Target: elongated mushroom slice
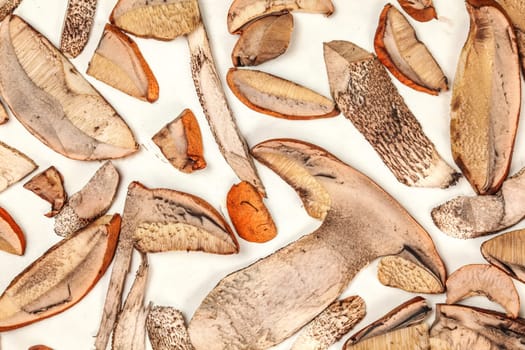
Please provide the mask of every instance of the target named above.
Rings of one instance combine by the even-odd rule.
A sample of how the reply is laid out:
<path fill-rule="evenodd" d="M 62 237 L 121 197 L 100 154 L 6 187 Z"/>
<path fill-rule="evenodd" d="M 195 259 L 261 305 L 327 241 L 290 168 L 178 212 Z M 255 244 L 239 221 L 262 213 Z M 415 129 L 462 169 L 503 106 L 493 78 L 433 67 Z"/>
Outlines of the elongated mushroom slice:
<path fill-rule="evenodd" d="M 38 174 L 25 183 L 23 187 L 31 191 L 52 205 L 51 211 L 45 215 L 48 217 L 52 217 L 60 212 L 67 200 L 67 194 L 64 188 L 62 175 L 53 165 L 43 172 Z"/>
<path fill-rule="evenodd" d="M 1 21 L 13 12 L 18 6 L 22 1 L 23 0 L 0 0 L 0 21 Z"/>
<path fill-rule="evenodd" d="M 429 350 L 430 348 L 429 328 L 425 323 L 421 323 L 409 327 L 403 328 L 369 338 L 352 345 L 347 342 L 344 346 L 342 350 L 425 350 Z"/>
<path fill-rule="evenodd" d="M 323 14 L 329 17 L 334 11 L 334 7 L 331 0 L 234 0 L 230 7 L 228 12 L 227 23 L 230 33 L 237 33 L 243 30 L 245 26 L 251 22 L 266 16 L 280 14 L 292 11 L 298 11 Z"/>
<path fill-rule="evenodd" d="M 5 107 L 3 104 L 3 103 L 0 102 L 0 125 L 4 124 L 9 120 L 9 116 Z"/>
<path fill-rule="evenodd" d="M 155 306 L 151 308 L 146 320 L 146 325 L 151 345 L 153 350 L 170 350 L 174 349 L 181 350 L 194 350 L 190 340 L 182 313 L 176 309 L 171 307 Z"/>
<path fill-rule="evenodd" d="M 305 326 L 292 346 L 291 350 L 325 350 L 340 339 L 365 317 L 366 313 L 366 308 L 364 300 L 358 296 L 352 296 L 345 299 L 336 301 L 331 304 L 311 322 Z"/>
<path fill-rule="evenodd" d="M 97 0 L 68 0 L 68 5 L 65 16 L 61 38 L 60 48 L 63 53 L 74 58 L 78 56 L 83 50 L 89 39 L 94 20 L 97 4 Z"/>
<path fill-rule="evenodd" d="M 100 168 L 97 171 L 85 186 L 78 192 L 72 195 L 60 212 L 55 217 L 54 231 L 61 236 L 66 236 L 84 227 L 99 217 L 105 214 L 113 202 L 117 191 L 120 179 L 120 175 L 112 163 L 108 161 Z"/>
<path fill-rule="evenodd" d="M 204 158 L 201 132 L 195 116 L 191 110 L 185 109 L 176 119 L 169 123 L 153 136 L 152 140 L 160 149 L 163 154 L 172 165 L 177 169 L 185 173 L 191 173 L 197 170 L 204 169 L 207 165 Z"/>
<path fill-rule="evenodd" d="M 484 242 L 481 246 L 481 252 L 483 256 L 488 262 L 504 271 L 512 277 L 517 279 L 525 283 L 525 256 L 522 251 L 525 251 L 525 230 L 518 230 L 516 231 L 508 232 Z"/>
<path fill-rule="evenodd" d="M 525 3 L 520 0 L 497 0 L 511 20 L 515 30 L 517 41 L 518 46 L 521 59 L 522 71 L 525 75 Z"/>
<path fill-rule="evenodd" d="M 27 156 L 16 149 L 12 148 L 0 141 L 0 193 L 13 184 L 19 181 L 38 167 L 34 162 L 34 161 Z"/>
<path fill-rule="evenodd" d="M 233 66 L 255 66 L 275 58 L 283 54 L 287 49 L 289 45 L 294 25 L 293 21 L 293 17 L 289 12 L 281 15 L 274 15 L 261 18 L 246 26 L 235 46 L 232 53 Z"/>
<path fill-rule="evenodd" d="M 433 19 L 437 19 L 437 14 L 433 5 L 433 0 L 397 0 L 401 6 L 410 16 L 416 20 L 421 22 L 425 22 L 429 21 Z"/>
<path fill-rule="evenodd" d="M 424 187 L 438 187 L 445 188 L 455 183 L 459 175 L 442 159 L 431 142 L 424 133 L 421 126 L 406 104 L 378 59 L 372 54 L 350 42 L 342 41 L 334 41 L 324 44 L 324 53 L 332 95 L 337 105 L 342 112 L 364 136 L 399 181 L 409 186 Z"/>
<path fill-rule="evenodd" d="M 120 227 L 120 215 L 104 216 L 86 228 L 64 239 L 52 247 L 28 267 L 12 281 L 0 298 L 0 331 L 15 329 L 57 314 L 69 308 L 81 300 L 91 289 L 103 275 L 110 263 L 116 248 Z"/>
<path fill-rule="evenodd" d="M 53 150 L 69 158 L 81 160 L 92 160 L 124 157 L 137 151 L 137 145 L 129 128 L 119 115 L 107 102 L 82 76 L 67 59 L 45 38 L 17 16 L 13 16 L 1 22 L 0 32 L 0 92 L 16 117 L 32 134 Z"/>
<path fill-rule="evenodd" d="M 367 177 L 316 146 L 301 141 L 284 139 L 266 141 L 251 149 L 254 156 L 291 184 L 301 196 L 308 196 L 309 192 L 296 184 L 323 191 L 332 201 L 323 223 L 314 233 L 310 234 L 245 268 L 222 279 L 203 301 L 195 313 L 189 325 L 190 337 L 196 349 L 265 349 L 284 340 L 321 312 L 339 296 L 358 271 L 380 256 L 397 255 L 410 250 L 418 259 L 418 264 L 422 266 L 443 286 L 446 273 L 445 268 L 430 237 L 418 223 L 391 197 Z"/>
<path fill-rule="evenodd" d="M 19 255 L 23 255 L 25 251 L 26 243 L 24 233 L 14 220 L 6 210 L 0 207 L 0 250 L 5 251 L 9 253 Z"/>
<path fill-rule="evenodd" d="M 279 77 L 270 74 L 255 70 L 238 69 L 232 68 L 227 75 L 227 81 L 230 88 L 240 101 L 253 110 L 276 117 L 295 120 L 325 118 L 338 115 L 339 113 L 333 101 L 307 88 Z"/>
<path fill-rule="evenodd" d="M 119 30 L 117 27 L 107 24 L 104 29 L 104 32 L 97 48 L 89 64 L 87 73 L 99 80 L 127 94 L 136 98 L 153 102 L 157 100 L 159 96 L 159 88 L 158 83 L 154 75 L 135 42 L 128 36 Z"/>

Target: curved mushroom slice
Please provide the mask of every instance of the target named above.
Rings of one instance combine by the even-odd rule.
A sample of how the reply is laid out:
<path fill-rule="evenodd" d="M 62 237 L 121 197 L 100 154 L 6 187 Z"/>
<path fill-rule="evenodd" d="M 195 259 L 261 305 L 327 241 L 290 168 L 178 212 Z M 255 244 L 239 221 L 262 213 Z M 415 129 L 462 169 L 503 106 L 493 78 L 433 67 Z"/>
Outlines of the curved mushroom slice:
<path fill-rule="evenodd" d="M 63 53 L 74 58 L 78 56 L 83 50 L 89 39 L 94 20 L 97 4 L 97 0 L 68 0 L 68 5 L 64 21 L 61 38 L 60 48 Z"/>
<path fill-rule="evenodd" d="M 0 0 L 0 21 L 1 21 L 13 12 L 18 6 L 22 1 L 23 0 Z"/>
<path fill-rule="evenodd" d="M 124 157 L 137 151 L 138 147 L 129 128 L 117 113 L 107 102 L 81 75 L 67 59 L 45 38 L 17 16 L 13 16 L 1 22 L 0 31 L 0 92 L 16 118 L 35 136 L 53 150 L 69 158 L 81 160 L 93 160 Z"/>
<path fill-rule="evenodd" d="M 69 308 L 81 300 L 94 286 L 103 275 L 110 263 L 116 248 L 120 227 L 120 215 L 106 216 L 101 218 L 88 227 L 64 239 L 52 247 L 28 267 L 12 281 L 0 298 L 0 331 L 11 330 L 52 316 Z"/>
<path fill-rule="evenodd" d="M 425 350 L 429 350 L 430 347 L 429 329 L 425 322 L 405 328 L 403 328 L 379 335 L 362 341 L 352 345 L 347 342 L 344 346 L 342 350 Z"/>
<path fill-rule="evenodd" d="M 399 3 L 404 10 L 413 18 L 418 21 L 422 22 L 426 22 L 438 18 L 432 0 L 398 0 Z"/>
<path fill-rule="evenodd" d="M 7 211 L 0 206 L 0 250 L 5 251 L 9 253 L 19 255 L 23 255 L 25 251 L 26 243 L 24 233 Z"/>
<path fill-rule="evenodd" d="M 35 346 L 31 346 L 28 350 L 53 350 L 53 349 L 48 347 L 44 345 L 33 345 Z"/>
<path fill-rule="evenodd" d="M 3 103 L 0 102 L 0 125 L 4 124 L 9 120 L 9 116 L 5 107 L 3 104 Z"/>
<path fill-rule="evenodd" d="M 497 0 L 511 20 L 515 30 L 517 41 L 518 46 L 521 59 L 522 71 L 525 75 L 525 2 L 518 0 Z"/>
<path fill-rule="evenodd" d="M 252 151 L 255 157 L 273 170 L 292 185 L 302 197 L 309 194 L 296 184 L 308 185 L 314 183 L 331 198 L 331 204 L 323 224 L 314 232 L 247 267 L 226 277 L 209 293 L 195 313 L 189 325 L 190 337 L 196 349 L 265 349 L 284 340 L 321 312 L 340 295 L 357 272 L 377 257 L 400 254 L 408 250 L 418 257 L 418 263 L 426 268 L 443 287 L 446 271 L 430 237 L 398 203 L 368 178 L 316 146 L 295 140 L 270 140 L 256 146 Z M 296 181 L 297 177 L 302 177 L 301 181 Z"/>
<path fill-rule="evenodd" d="M 38 167 L 34 162 L 34 161 L 27 156 L 16 149 L 12 148 L 0 141 L 0 193 L 13 184 L 19 181 Z"/>
<path fill-rule="evenodd" d="M 409 186 L 445 188 L 455 183 L 459 176 L 440 156 L 432 143 L 424 133 L 421 126 L 406 104 L 378 59 L 372 54 L 350 42 L 342 41 L 334 41 L 324 44 L 324 54 L 332 95 L 337 105 L 342 112 L 365 137 L 399 181 Z"/>
<path fill-rule="evenodd" d="M 339 113 L 333 101 L 307 88 L 279 77 L 270 74 L 255 70 L 238 69 L 232 68 L 227 75 L 227 81 L 230 88 L 240 101 L 253 110 L 276 117 L 295 120 L 324 118 L 331 117 L 338 115 Z"/>
<path fill-rule="evenodd" d="M 31 191 L 52 205 L 51 211 L 45 215 L 48 217 L 52 217 L 60 212 L 67 200 L 67 194 L 64 188 L 62 175 L 53 165 L 43 172 L 35 176 L 23 185 L 24 188 Z"/>
<path fill-rule="evenodd" d="M 386 4 L 381 14 L 378 27 L 376 31 L 374 42 L 374 47 L 378 58 L 400 82 L 416 90 L 428 93 L 436 96 L 439 92 L 448 90 L 448 81 L 440 67 L 424 44 L 419 41 L 413 28 L 403 14 L 390 4 Z"/>
<path fill-rule="evenodd" d="M 516 231 L 508 232 L 484 242 L 481 246 L 481 252 L 483 256 L 488 262 L 504 271 L 512 277 L 517 279 L 525 283 L 525 256 L 522 251 L 525 251 L 525 230 L 518 230 Z"/>
<path fill-rule="evenodd" d="M 170 350 L 174 349 L 181 350 L 194 350 L 190 340 L 182 313 L 176 309 L 171 307 L 155 306 L 151 308 L 146 320 L 146 325 L 151 345 L 153 350 Z"/>

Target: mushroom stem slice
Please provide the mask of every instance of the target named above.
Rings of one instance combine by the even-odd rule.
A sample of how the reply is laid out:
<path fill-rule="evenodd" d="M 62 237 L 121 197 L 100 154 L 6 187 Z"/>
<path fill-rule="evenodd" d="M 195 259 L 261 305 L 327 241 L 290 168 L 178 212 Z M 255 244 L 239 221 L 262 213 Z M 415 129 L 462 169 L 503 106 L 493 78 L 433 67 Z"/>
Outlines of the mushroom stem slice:
<path fill-rule="evenodd" d="M 73 58 L 77 57 L 83 50 L 89 39 L 94 20 L 98 0 L 68 0 L 68 5 L 63 25 L 60 48 L 63 53 Z"/>
<path fill-rule="evenodd" d="M 0 250 L 13 254 L 19 255 L 23 255 L 25 251 L 26 243 L 24 234 L 22 230 L 8 212 L 4 209 L 0 207 Z"/>
<path fill-rule="evenodd" d="M 59 213 L 67 201 L 67 194 L 64 188 L 62 175 L 53 165 L 43 172 L 38 174 L 25 183 L 23 187 L 26 189 L 31 191 L 52 205 L 51 211 L 44 215 L 48 217 L 52 217 Z"/>
<path fill-rule="evenodd" d="M 151 345 L 153 350 L 170 350 L 174 349 L 181 350 L 194 350 L 190 340 L 183 315 L 180 311 L 172 307 L 155 306 L 151 308 L 146 320 L 146 325 Z"/>
<path fill-rule="evenodd" d="M 13 12 L 19 5 L 22 1 L 23 0 L 0 0 L 0 21 L 1 21 Z"/>
<path fill-rule="evenodd" d="M 426 22 L 438 18 L 432 0 L 398 0 L 399 3 L 404 10 L 413 18 L 418 21 L 422 22 Z"/>
<path fill-rule="evenodd" d="M 33 171 L 38 167 L 34 162 L 34 161 L 27 156 L 16 149 L 12 148 L 0 141 L 0 193 L 13 184 L 19 181 Z"/>
<path fill-rule="evenodd" d="M 346 343 L 343 347 L 343 350 L 425 350 L 430 350 L 429 328 L 425 323 L 421 323 L 408 327 L 399 329 L 369 338 L 355 344 Z"/>
<path fill-rule="evenodd" d="M 512 277 L 525 283 L 525 257 L 523 253 L 525 250 L 525 230 L 518 230 L 505 233 L 486 241 L 481 246 L 481 252 L 484 258 L 490 263 L 505 272 Z"/>

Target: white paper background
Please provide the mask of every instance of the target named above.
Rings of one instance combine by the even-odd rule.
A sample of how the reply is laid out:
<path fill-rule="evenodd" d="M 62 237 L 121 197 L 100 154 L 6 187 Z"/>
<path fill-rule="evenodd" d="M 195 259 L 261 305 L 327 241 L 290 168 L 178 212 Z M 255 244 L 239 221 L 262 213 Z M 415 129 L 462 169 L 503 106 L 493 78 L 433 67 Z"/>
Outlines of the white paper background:
<path fill-rule="evenodd" d="M 122 176 L 118 197 L 109 212 L 122 212 L 127 185 L 135 179 L 150 187 L 168 187 L 201 196 L 225 214 L 225 197 L 230 187 L 238 181 L 218 151 L 196 97 L 190 74 L 187 44 L 183 37 L 171 42 L 135 39 L 160 83 L 160 99 L 154 104 L 141 102 L 91 78 L 86 77 L 115 107 L 132 128 L 141 147 L 140 153 L 126 159 L 114 161 Z M 478 246 L 487 238 L 464 241 L 450 238 L 442 233 L 433 225 L 429 213 L 433 207 L 457 195 L 473 195 L 473 191 L 464 179 L 448 190 L 410 188 L 398 183 L 365 140 L 344 116 L 314 121 L 287 121 L 263 115 L 249 109 L 237 100 L 226 86 L 226 93 L 240 128 L 251 146 L 266 139 L 280 137 L 299 138 L 319 145 L 372 178 L 398 200 L 430 233 L 450 272 L 467 263 L 483 262 Z M 180 308 L 189 320 L 203 298 L 224 275 L 245 266 L 312 231 L 321 223 L 306 215 L 295 192 L 271 171 L 257 163 L 258 169 L 268 191 L 267 204 L 278 227 L 278 237 L 267 244 L 254 244 L 240 240 L 241 252 L 234 256 L 222 256 L 200 253 L 174 252 L 150 255 L 150 272 L 146 301 Z M 331 17 L 299 13 L 294 14 L 295 27 L 290 47 L 283 56 L 261 65 L 258 69 L 289 79 L 329 96 L 329 90 L 322 53 L 322 42 L 336 39 L 353 41 L 367 50 L 373 50 L 373 39 L 380 11 L 386 2 L 375 0 L 362 1 L 334 0 L 336 11 Z M 82 301 L 64 313 L 20 329 L 1 334 L 2 349 L 25 349 L 34 344 L 45 344 L 55 349 L 91 349 L 98 326 L 110 274 L 110 270 Z M 23 258 L 0 252 L 0 289 L 4 289 L 17 274 L 60 239 L 52 230 L 53 221 L 43 216 L 50 206 L 32 193 L 21 187 L 29 177 L 0 194 L 0 205 L 8 210 L 26 233 L 27 249 Z M 191 175 L 181 174 L 166 162 L 151 141 L 151 136 L 185 108 L 190 108 L 195 112 L 202 130 L 208 167 Z M 409 21 L 415 26 L 418 36 L 429 48 L 452 83 L 458 56 L 468 30 L 468 18 L 463 2 L 452 0 L 434 0 L 440 19 L 425 23 Z M 67 159 L 50 150 L 28 133 L 13 117 L 6 125 L 0 126 L 0 139 L 30 156 L 40 166 L 36 173 L 53 164 L 63 173 L 68 194 L 73 194 L 86 183 L 101 163 L 95 162 L 86 163 Z M 393 80 L 442 156 L 452 165 L 449 138 L 449 111 L 450 91 L 435 97 L 412 90 Z M 372 264 L 355 278 L 344 295 L 361 295 L 367 303 L 367 317 L 355 329 L 359 329 L 415 295 L 383 286 L 376 280 L 376 265 Z M 237 38 L 226 31 L 226 16 L 230 1 L 200 0 L 219 74 L 223 80 L 231 62 L 230 55 Z M 24 0 L 16 12 L 58 46 L 67 0 Z M 72 63 L 84 73 L 116 0 L 100 0 L 91 39 L 83 53 Z M 524 139 L 520 128 L 511 173 L 515 173 L 525 164 Z M 465 302 L 501 310 L 498 306 L 478 297 Z M 132 281 L 139 258 L 135 256 L 128 284 Z M 432 303 L 445 301 L 444 295 L 428 297 Z M 291 339 L 275 349 L 289 349 Z M 516 283 L 523 297 L 525 291 L 522 284 Z M 342 348 L 341 342 L 331 349 Z"/>

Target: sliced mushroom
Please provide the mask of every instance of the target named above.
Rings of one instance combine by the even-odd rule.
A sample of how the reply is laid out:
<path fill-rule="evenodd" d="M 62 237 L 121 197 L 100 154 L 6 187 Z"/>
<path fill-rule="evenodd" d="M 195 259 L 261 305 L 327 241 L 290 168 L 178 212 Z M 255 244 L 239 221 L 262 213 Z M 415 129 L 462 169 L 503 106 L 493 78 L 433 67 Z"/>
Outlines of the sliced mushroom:
<path fill-rule="evenodd" d="M 256 70 L 239 69 L 231 68 L 227 75 L 227 81 L 230 88 L 240 101 L 253 110 L 276 117 L 295 120 L 324 118 L 331 117 L 338 115 L 339 113 L 333 101 L 307 88 L 292 82 L 276 76 Z"/>
<path fill-rule="evenodd" d="M 332 95 L 337 105 L 342 112 L 365 137 L 399 181 L 409 186 L 445 188 L 455 183 L 459 175 L 442 159 L 431 142 L 424 133 L 421 126 L 406 104 L 378 59 L 372 54 L 350 42 L 342 41 L 334 41 L 324 44 L 324 53 Z"/>
<path fill-rule="evenodd" d="M 67 200 L 67 194 L 64 188 L 62 175 L 53 165 L 43 172 L 38 174 L 25 183 L 23 187 L 31 191 L 52 205 L 51 211 L 45 215 L 48 217 L 52 217 L 60 212 Z"/>
<path fill-rule="evenodd" d="M 334 11 L 334 7 L 331 0 L 234 0 L 230 7 L 228 12 L 227 23 L 230 33 L 237 33 L 243 30 L 245 26 L 251 22 L 266 16 L 280 14 L 291 11 L 298 11 L 323 14 L 329 17 Z"/>
<path fill-rule="evenodd" d="M 53 350 L 53 349 L 48 347 L 44 345 L 33 345 L 35 346 L 31 346 L 28 350 Z"/>
<path fill-rule="evenodd" d="M 356 273 L 377 257 L 401 254 L 405 251 L 411 251 L 421 265 L 443 286 L 446 273 L 445 268 L 428 234 L 396 201 L 368 178 L 316 146 L 298 140 L 268 140 L 252 149 L 254 156 L 291 184 L 301 196 L 308 196 L 311 190 L 324 191 L 331 200 L 325 220 L 319 229 L 253 264 L 222 279 L 203 301 L 195 313 L 189 325 L 190 337 L 196 349 L 265 349 L 284 340 L 321 312 L 341 294 Z"/>
<path fill-rule="evenodd" d="M 24 234 L 22 230 L 8 212 L 0 206 L 0 250 L 13 254 L 18 255 L 23 255 L 25 251 L 26 243 Z"/>
<path fill-rule="evenodd" d="M 27 156 L 16 149 L 12 148 L 0 141 L 0 193 L 13 184 L 19 181 L 33 171 L 38 167 L 34 162 L 34 161 Z"/>
<path fill-rule="evenodd" d="M 523 253 L 525 250 L 525 230 L 518 230 L 516 231 L 508 232 L 486 241 L 481 246 L 481 252 L 483 256 L 488 262 L 504 271 L 512 277 L 517 279 L 525 283 L 525 256 Z"/>
<path fill-rule="evenodd" d="M 390 4 L 386 4 L 381 14 L 378 27 L 376 31 L 374 42 L 374 47 L 378 58 L 400 82 L 416 90 L 428 93 L 436 96 L 439 92 L 448 90 L 448 82 L 442 70 L 427 48 L 417 37 L 414 29 L 402 13 Z"/>
<path fill-rule="evenodd" d="M 510 18 L 514 27 L 517 39 L 517 43 L 521 59 L 522 71 L 525 75 L 525 2 L 518 0 L 497 0 L 500 5 L 502 6 L 506 13 Z"/>
<path fill-rule="evenodd" d="M 0 298 L 0 331 L 11 330 L 50 317 L 71 307 L 81 300 L 94 286 L 104 273 L 111 262 L 117 243 L 120 227 L 120 215 L 104 216 L 86 228 L 62 240 L 51 248 L 28 267 L 11 282 Z"/>
<path fill-rule="evenodd" d="M 4 124 L 9 120 L 9 116 L 5 107 L 3 104 L 3 103 L 0 102 L 0 125 Z"/>
<path fill-rule="evenodd" d="M 128 36 L 119 30 L 117 27 L 107 24 L 104 29 L 104 32 L 97 48 L 89 64 L 87 73 L 99 80 L 127 94 L 136 98 L 153 102 L 157 100 L 159 96 L 159 85 L 154 75 L 135 42 Z"/>
<path fill-rule="evenodd" d="M 369 338 L 352 345 L 353 344 L 346 343 L 342 350 L 409 350 L 430 350 L 429 327 L 424 323 L 420 323 L 409 327 L 403 328 Z"/>
<path fill-rule="evenodd" d="M 172 307 L 155 306 L 151 308 L 146 320 L 146 325 L 151 345 L 153 350 L 171 350 L 175 349 L 180 350 L 194 350 L 188 334 L 184 318 L 181 312 Z"/>
<path fill-rule="evenodd" d="M 124 157 L 137 151 L 138 146 L 129 128 L 119 115 L 107 102 L 82 76 L 67 59 L 45 38 L 17 16 L 13 16 L 3 21 L 0 28 L 0 92 L 13 113 L 22 124 L 35 136 L 53 150 L 69 158 L 81 160 L 92 160 Z"/>
<path fill-rule="evenodd" d="M 204 169 L 207 165 L 204 158 L 202 136 L 198 123 L 192 111 L 186 108 L 176 119 L 169 123 L 153 136 L 152 140 L 160 149 L 163 154 L 172 165 L 177 169 L 185 173 L 191 173 L 197 170 Z"/>
<path fill-rule="evenodd" d="M 0 21 L 1 21 L 13 12 L 19 5 L 22 1 L 23 0 L 0 0 Z"/>
<path fill-rule="evenodd" d="M 404 10 L 413 18 L 418 21 L 422 22 L 426 22 L 438 18 L 432 0 L 398 0 L 399 3 Z"/>
<path fill-rule="evenodd" d="M 232 60 L 234 66 L 255 66 L 275 58 L 283 54 L 287 49 L 289 45 L 294 25 L 293 21 L 293 17 L 289 12 L 281 15 L 274 15 L 261 18 L 247 25 L 243 31 L 232 52 Z"/>
<path fill-rule="evenodd" d="M 73 58 L 78 56 L 83 50 L 89 39 L 94 20 L 97 4 L 97 0 L 68 0 L 68 5 L 64 21 L 61 38 L 60 48 L 63 53 Z"/>

